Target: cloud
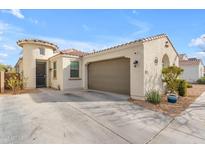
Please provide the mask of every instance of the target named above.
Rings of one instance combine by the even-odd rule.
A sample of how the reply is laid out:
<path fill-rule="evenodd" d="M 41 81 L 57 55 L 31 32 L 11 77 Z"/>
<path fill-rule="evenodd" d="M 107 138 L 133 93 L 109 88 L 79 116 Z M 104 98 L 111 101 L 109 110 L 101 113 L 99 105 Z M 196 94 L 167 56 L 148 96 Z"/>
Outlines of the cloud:
<path fill-rule="evenodd" d="M 189 47 L 194 47 L 198 48 L 198 50 L 193 52 L 191 56 L 194 57 L 196 57 L 200 59 L 204 59 L 202 60 L 205 61 L 205 34 L 203 34 L 197 38 L 192 39 L 189 44 Z"/>
<path fill-rule="evenodd" d="M 17 58 L 19 57 L 19 53 L 21 49 L 18 48 L 16 44 L 16 42 L 19 38 L 23 38 L 27 36 L 28 36 L 24 31 L 24 30 L 20 28 L 13 25 L 7 23 L 1 20 L 0 21 L 0 60 L 2 63 L 13 64 L 15 63 Z"/>
<path fill-rule="evenodd" d="M 8 55 L 5 53 L 0 53 L 0 62 L 4 62 L 5 59 Z"/>
<path fill-rule="evenodd" d="M 0 22 L 0 35 L 3 35 L 6 30 L 8 30 L 9 26 L 10 25 L 1 21 Z"/>
<path fill-rule="evenodd" d="M 5 53 L 0 53 L 0 57 L 7 57 L 9 55 Z"/>
<path fill-rule="evenodd" d="M 12 51 L 16 50 L 16 46 L 4 44 L 3 46 L 2 46 L 5 51 Z"/>
<path fill-rule="evenodd" d="M 11 14 L 16 17 L 20 19 L 24 19 L 25 17 L 22 13 L 20 9 L 11 9 L 9 10 L 1 10 L 2 13 L 6 13 Z M 27 20 L 26 21 L 36 25 L 38 24 L 45 25 L 45 23 L 44 22 L 40 22 L 39 20 L 32 18 L 26 18 Z"/>
<path fill-rule="evenodd" d="M 38 36 L 38 38 L 52 42 L 58 45 L 60 48 L 61 49 L 73 48 L 88 52 L 90 51 L 97 50 L 107 47 L 104 44 L 96 43 L 86 41 L 72 40 L 59 38 L 51 37 Z"/>
<path fill-rule="evenodd" d="M 29 21 L 34 24 L 39 24 L 39 21 L 37 19 L 29 18 Z"/>
<path fill-rule="evenodd" d="M 200 37 L 192 39 L 190 43 L 189 44 L 190 47 L 197 47 L 204 50 L 205 48 L 205 34 L 202 34 Z"/>
<path fill-rule="evenodd" d="M 205 52 L 197 52 L 197 56 L 198 54 L 200 58 L 201 56 L 204 57 L 205 57 Z"/>
<path fill-rule="evenodd" d="M 205 62 L 205 52 L 201 51 L 194 51 L 196 52 L 192 52 L 187 54 L 189 58 L 190 57 L 194 57 L 200 59 L 204 60 L 202 61 Z"/>
<path fill-rule="evenodd" d="M 7 13 L 11 14 L 16 17 L 20 19 L 24 19 L 24 15 L 22 13 L 20 9 L 11 9 L 9 10 L 2 10 L 3 13 Z"/>
<path fill-rule="evenodd" d="M 150 25 L 147 23 L 146 22 L 131 18 L 129 18 L 129 24 L 133 25 L 134 27 L 135 25 L 136 31 L 134 31 L 132 35 L 139 35 L 144 34 L 150 31 Z"/>
<path fill-rule="evenodd" d="M 6 33 L 9 34 L 7 33 L 12 34 L 10 33 L 15 34 L 23 34 L 23 29 L 22 29 L 18 27 L 16 27 L 7 23 L 5 23 L 5 22 L 0 20 L 0 35 L 2 39 L 4 33 L 5 35 Z"/>

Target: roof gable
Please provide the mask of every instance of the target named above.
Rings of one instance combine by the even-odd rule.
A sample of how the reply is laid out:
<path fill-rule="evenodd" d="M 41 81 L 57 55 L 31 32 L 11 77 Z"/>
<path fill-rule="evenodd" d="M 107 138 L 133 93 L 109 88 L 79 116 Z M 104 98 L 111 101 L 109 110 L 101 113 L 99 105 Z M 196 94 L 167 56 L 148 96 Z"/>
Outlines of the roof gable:
<path fill-rule="evenodd" d="M 64 50 L 61 50 L 60 53 L 65 54 L 76 56 L 80 56 L 81 57 L 87 54 L 87 53 L 74 49 L 68 49 Z"/>

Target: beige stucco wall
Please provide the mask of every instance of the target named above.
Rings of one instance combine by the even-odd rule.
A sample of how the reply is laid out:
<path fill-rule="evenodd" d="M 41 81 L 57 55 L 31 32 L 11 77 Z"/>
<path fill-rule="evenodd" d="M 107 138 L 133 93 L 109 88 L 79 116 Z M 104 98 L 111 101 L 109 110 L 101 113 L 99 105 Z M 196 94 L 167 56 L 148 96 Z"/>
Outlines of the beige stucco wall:
<path fill-rule="evenodd" d="M 131 97 L 135 98 L 139 98 L 139 99 L 143 97 L 143 86 L 144 88 L 143 79 L 143 67 L 144 63 L 143 52 L 143 48 L 142 44 L 140 44 L 134 43 L 136 44 L 131 44 L 128 46 L 124 46 L 117 48 L 110 49 L 109 51 L 105 52 L 98 53 L 91 55 L 90 55 L 83 57 L 82 66 L 82 74 L 83 84 L 83 88 L 86 89 L 88 88 L 87 73 L 87 65 L 91 62 L 93 62 L 103 60 L 112 59 L 116 58 L 125 57 L 130 58 L 130 93 Z M 136 67 L 134 67 L 133 62 L 136 60 L 140 61 L 139 62 Z"/>
<path fill-rule="evenodd" d="M 59 88 L 60 85 L 60 90 L 65 91 L 65 90 L 76 89 L 81 89 L 82 87 L 82 72 L 81 68 L 82 63 L 81 59 L 75 56 L 64 55 L 62 54 L 57 56 L 56 56 L 50 59 L 49 60 L 49 65 L 52 70 L 50 71 L 49 72 L 50 82 L 49 82 L 50 87 L 57 89 Z M 70 62 L 73 61 L 78 61 L 80 62 L 79 75 L 81 77 L 77 78 L 71 78 L 70 75 Z M 55 80 L 53 77 L 53 62 L 56 61 L 57 63 L 57 77 Z"/>
<path fill-rule="evenodd" d="M 165 47 L 165 42 L 170 40 L 166 38 L 161 38 L 159 39 L 158 39 L 142 43 L 138 43 L 130 44 L 131 45 L 111 49 L 106 52 L 97 53 L 92 55 L 90 55 L 83 57 L 82 70 L 83 88 L 86 89 L 88 84 L 87 77 L 87 65 L 91 62 L 115 58 L 124 57 L 130 58 L 130 96 L 135 99 L 144 99 L 145 93 L 146 95 L 147 90 L 152 89 L 157 89 L 161 91 L 161 93 L 164 89 L 162 81 L 162 77 L 161 73 L 162 69 L 162 58 L 166 53 L 169 58 L 170 65 L 174 65 L 178 66 L 178 56 L 175 50 L 169 42 L 169 47 Z M 135 68 L 133 64 L 133 63 L 137 59 L 138 63 Z M 158 62 L 156 65 L 154 61 L 157 56 Z"/>
<path fill-rule="evenodd" d="M 54 55 L 53 50 L 52 48 L 45 46 L 34 44 L 24 44 L 23 47 L 23 73 L 25 78 L 27 78 L 26 88 L 35 88 L 36 86 L 36 60 L 46 60 L 50 57 Z M 40 55 L 39 47 L 41 47 L 45 48 L 45 55 Z M 47 84 L 48 82 L 48 75 L 47 77 Z M 47 65 L 48 67 L 48 64 Z M 47 71 L 48 73 L 48 70 Z"/>
<path fill-rule="evenodd" d="M 82 62 L 80 58 L 72 56 L 63 56 L 62 58 L 63 64 L 63 68 L 62 66 L 63 72 L 63 90 L 76 89 L 82 89 Z M 79 61 L 79 78 L 71 78 L 70 75 L 70 65 L 71 61 Z"/>
<path fill-rule="evenodd" d="M 57 56 L 55 57 L 50 59 L 49 62 L 49 84 L 50 82 L 49 86 L 53 88 L 62 90 L 63 88 L 63 71 L 62 67 L 63 67 L 62 61 L 62 57 L 61 56 Z M 56 78 L 53 78 L 53 63 L 56 62 L 57 76 Z"/>
<path fill-rule="evenodd" d="M 204 68 L 202 63 L 198 64 L 200 65 L 180 65 L 180 67 L 184 70 L 181 76 L 182 78 L 183 79 L 188 81 L 189 82 L 193 83 L 195 82 L 200 78 L 204 76 L 203 71 L 204 73 Z"/>
<path fill-rule="evenodd" d="M 177 54 L 174 49 L 171 45 L 169 41 L 168 45 L 170 46 L 166 47 L 165 46 L 165 42 L 169 40 L 166 38 L 161 38 L 151 41 L 145 42 L 144 45 L 144 84 L 145 86 L 144 91 L 144 95 L 148 90 L 152 89 L 156 89 L 161 91 L 162 92 L 164 91 L 164 87 L 162 81 L 162 73 L 161 75 L 162 67 L 162 58 L 166 53 L 169 59 L 170 66 L 174 65 L 178 66 L 179 59 Z M 154 63 L 156 57 L 158 59 L 158 63 L 156 64 Z"/>
<path fill-rule="evenodd" d="M 169 47 L 165 47 L 165 42 L 169 40 L 166 37 L 162 38 L 142 43 L 143 42 L 137 42 L 127 45 L 115 48 L 112 48 L 104 52 L 101 52 L 85 56 L 83 58 L 79 58 L 75 56 L 71 56 L 63 54 L 60 54 L 54 57 L 53 49 L 45 46 L 45 56 L 39 54 L 39 47 L 43 47 L 38 45 L 32 44 L 25 44 L 23 47 L 23 61 L 22 65 L 24 76 L 28 78 L 27 83 L 27 88 L 36 88 L 36 60 L 41 60 L 47 61 L 47 86 L 63 90 L 85 88 L 83 89 L 87 89 L 88 84 L 87 77 L 87 66 L 89 63 L 104 60 L 119 58 L 123 57 L 130 58 L 130 97 L 137 99 L 144 99 L 146 91 L 152 88 L 157 89 L 163 91 L 163 85 L 161 80 L 162 76 L 161 77 L 162 63 L 162 59 L 165 54 L 169 57 L 170 65 L 174 65 L 178 66 L 178 56 L 171 44 L 169 43 Z M 70 62 L 79 60 L 80 64 L 80 77 L 74 80 L 70 78 Z M 53 63 L 55 60 L 57 63 L 57 77 L 55 80 L 53 77 Z M 135 68 L 133 63 L 134 61 L 139 61 Z M 159 61 L 156 65 L 154 61 L 156 57 Z"/>

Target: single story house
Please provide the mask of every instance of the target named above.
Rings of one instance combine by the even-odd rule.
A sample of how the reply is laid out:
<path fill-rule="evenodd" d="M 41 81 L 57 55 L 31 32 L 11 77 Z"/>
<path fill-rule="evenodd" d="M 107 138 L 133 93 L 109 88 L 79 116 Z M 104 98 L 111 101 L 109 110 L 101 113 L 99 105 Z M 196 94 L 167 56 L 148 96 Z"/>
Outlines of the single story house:
<path fill-rule="evenodd" d="M 175 65 L 178 66 L 178 55 L 170 40 L 167 35 L 163 34 L 158 35 L 136 40 L 123 44 L 115 46 L 95 52 L 87 53 L 75 49 L 71 49 L 60 51 L 58 50 L 58 46 L 50 42 L 34 39 L 28 39 L 20 40 L 16 43 L 23 48 L 23 55 L 16 64 L 16 70 L 21 73 L 26 79 L 26 88 L 47 87 L 52 87 L 60 90 L 79 89 L 91 89 L 111 92 L 129 95 L 135 99 L 144 99 L 146 92 L 150 89 L 156 89 L 163 91 L 164 89 L 162 81 L 162 76 L 161 72 L 163 67 Z"/>
<path fill-rule="evenodd" d="M 193 58 L 188 58 L 186 54 L 180 54 L 179 57 L 179 66 L 184 70 L 181 76 L 182 78 L 183 79 L 191 83 L 195 83 L 198 79 L 204 76 L 204 67 L 203 63 L 201 59 Z"/>

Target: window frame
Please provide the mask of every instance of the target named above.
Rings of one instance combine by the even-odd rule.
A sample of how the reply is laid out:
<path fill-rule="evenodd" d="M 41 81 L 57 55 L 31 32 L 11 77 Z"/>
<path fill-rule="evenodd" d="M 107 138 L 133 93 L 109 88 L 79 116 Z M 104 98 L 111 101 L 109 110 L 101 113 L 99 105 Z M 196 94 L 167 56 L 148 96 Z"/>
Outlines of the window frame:
<path fill-rule="evenodd" d="M 41 47 L 39 47 L 39 54 L 45 56 L 45 48 Z"/>
<path fill-rule="evenodd" d="M 57 79 L 57 61 L 54 61 L 53 64 L 53 79 Z M 54 66 L 55 66 L 55 67 L 54 68 Z"/>
<path fill-rule="evenodd" d="M 73 79 L 79 79 L 80 77 L 80 62 L 78 61 L 71 61 L 70 64 L 70 78 Z M 71 66 L 72 63 L 78 63 L 78 68 L 72 68 L 72 64 Z M 72 71 L 78 71 L 78 76 L 74 76 L 72 75 Z"/>

